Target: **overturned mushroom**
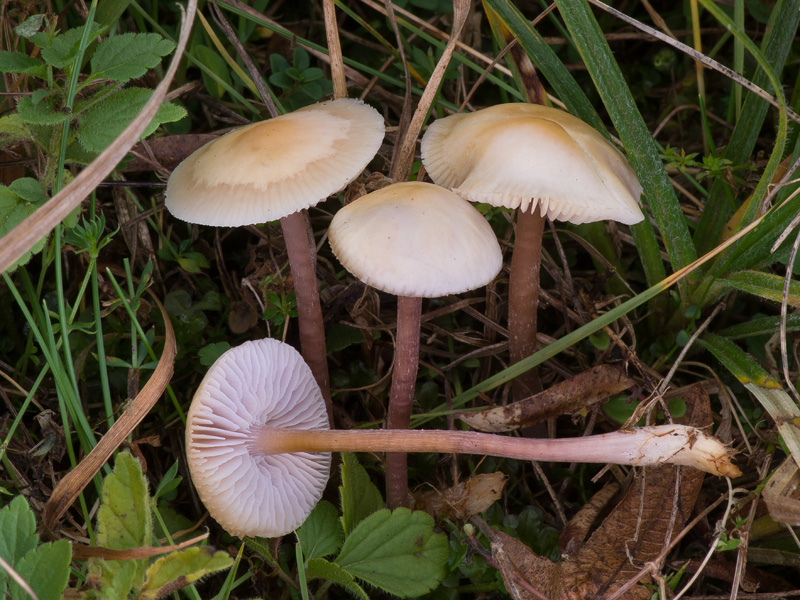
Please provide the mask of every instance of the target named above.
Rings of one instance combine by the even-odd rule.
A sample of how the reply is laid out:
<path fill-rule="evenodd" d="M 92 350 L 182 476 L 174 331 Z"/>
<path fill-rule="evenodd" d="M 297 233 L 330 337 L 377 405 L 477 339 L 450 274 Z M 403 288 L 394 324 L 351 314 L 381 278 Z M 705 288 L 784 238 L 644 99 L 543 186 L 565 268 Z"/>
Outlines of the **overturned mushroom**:
<path fill-rule="evenodd" d="M 329 430 L 322 395 L 308 366 L 293 347 L 273 339 L 264 339 L 243 344 L 224 353 L 210 368 L 195 395 L 187 419 L 186 442 L 188 465 L 197 491 L 212 516 L 232 534 L 272 537 L 286 534 L 301 525 L 320 498 L 330 469 L 330 452 L 436 452 L 481 454 L 538 461 L 613 463 L 646 466 L 670 463 L 691 466 L 713 474 L 734 477 L 741 475 L 737 467 L 730 462 L 731 450 L 698 428 L 676 425 L 663 425 L 571 439 L 531 439 L 473 432 L 422 430 Z"/>

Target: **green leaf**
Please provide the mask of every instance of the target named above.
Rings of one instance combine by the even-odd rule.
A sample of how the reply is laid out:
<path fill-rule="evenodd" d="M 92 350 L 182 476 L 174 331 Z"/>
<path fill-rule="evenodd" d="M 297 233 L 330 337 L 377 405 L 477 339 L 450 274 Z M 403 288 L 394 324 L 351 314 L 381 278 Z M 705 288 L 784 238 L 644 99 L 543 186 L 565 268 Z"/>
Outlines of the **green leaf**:
<path fill-rule="evenodd" d="M 103 40 L 98 46 L 91 59 L 91 77 L 109 79 L 120 82 L 125 82 L 143 75 L 150 69 L 158 65 L 162 57 L 173 51 L 175 43 L 155 33 L 126 33 Z"/>
<path fill-rule="evenodd" d="M 81 117 L 78 137 L 81 143 L 87 150 L 99 152 L 105 149 L 123 130 L 136 116 L 152 95 L 152 90 L 141 88 L 128 88 L 120 91 L 88 109 Z M 185 116 L 187 111 L 173 103 L 164 103 L 159 108 L 154 118 L 144 132 L 142 138 L 152 134 L 161 123 L 177 121 Z"/>
<path fill-rule="evenodd" d="M 17 105 L 17 113 L 23 122 L 38 125 L 52 125 L 60 123 L 69 117 L 70 113 L 55 110 L 48 101 L 44 100 L 35 103 L 31 97 L 27 97 L 20 99 Z"/>
<path fill-rule="evenodd" d="M 217 342 L 208 344 L 198 351 L 199 363 L 204 366 L 211 366 L 225 351 L 229 350 L 231 346 L 228 342 Z"/>
<path fill-rule="evenodd" d="M 27 202 L 11 189 L 7 187 L 0 185 L 0 237 L 5 235 L 34 212 L 37 207 L 34 203 Z M 17 266 L 27 262 L 32 254 L 40 252 L 44 246 L 46 240 L 46 236 L 33 245 L 30 250 L 23 255 L 11 268 L 12 271 Z"/>
<path fill-rule="evenodd" d="M 369 600 L 369 597 L 360 585 L 355 582 L 353 575 L 344 570 L 338 565 L 321 558 L 309 559 L 306 569 L 306 576 L 308 580 L 319 578 L 325 579 L 333 582 L 342 587 L 358 600 Z"/>
<path fill-rule="evenodd" d="M 225 82 L 230 86 L 231 82 L 228 65 L 224 58 L 215 50 L 203 45 L 197 45 L 193 47 L 193 52 L 199 61 L 203 63 L 218 79 L 210 76 L 204 71 L 202 72 L 203 82 L 210 95 L 220 99 L 224 94 L 227 88 L 220 82 Z"/>
<path fill-rule="evenodd" d="M 784 276 L 779 276 L 759 271 L 741 271 L 730 275 L 725 280 L 734 288 L 778 303 L 782 301 L 785 280 Z M 793 280 L 789 284 L 788 304 L 795 307 L 800 306 L 800 282 Z"/>
<path fill-rule="evenodd" d="M 63 592 L 67 587 L 69 580 L 71 556 L 71 544 L 65 540 L 60 540 L 53 543 L 46 543 L 28 552 L 16 567 L 17 573 L 27 582 L 40 600 L 61 600 Z M 10 581 L 11 600 L 29 600 L 29 596 L 21 587 Z"/>
<path fill-rule="evenodd" d="M 0 72 L 11 73 L 18 73 L 27 74 L 42 78 L 45 77 L 47 72 L 46 65 L 42 60 L 32 57 L 20 52 L 12 52 L 4 50 L 0 50 Z"/>
<path fill-rule="evenodd" d="M 33 135 L 29 128 L 17 113 L 13 113 L 0 118 L 0 145 L 11 143 L 22 140 L 33 140 Z"/>
<path fill-rule="evenodd" d="M 707 349 L 743 384 L 754 384 L 760 387 L 774 389 L 780 389 L 781 385 L 751 357 L 744 352 L 741 348 L 728 339 L 708 332 L 699 339 L 700 344 Z"/>
<path fill-rule="evenodd" d="M 319 558 L 335 553 L 342 544 L 343 536 L 341 525 L 338 518 L 338 510 L 329 502 L 322 500 L 317 504 L 301 527 L 295 531 L 306 559 Z"/>
<path fill-rule="evenodd" d="M 122 452 L 117 455 L 113 472 L 106 477 L 102 490 L 102 503 L 98 511 L 97 524 L 97 545 L 117 549 L 127 549 L 152 545 L 152 519 L 147 484 L 138 461 L 130 453 Z"/>
<path fill-rule="evenodd" d="M 446 574 L 446 566 L 449 554 L 449 544 L 445 535 L 433 532 L 434 522 L 432 517 L 424 512 L 399 508 L 392 512 L 387 509 L 382 509 L 363 520 L 347 538 L 339 555 L 334 562 L 358 578 L 399 597 L 415 597 L 426 593 L 438 585 Z"/>
<path fill-rule="evenodd" d="M 211 546 L 202 547 L 192 547 L 169 554 L 156 560 L 147 571 L 145 582 L 138 595 L 139 600 L 154 600 L 178 590 L 195 582 L 206 575 L 229 568 L 233 563 L 233 558 L 225 551 L 216 551 Z"/>
<path fill-rule="evenodd" d="M 13 567 L 30 551 L 34 549 L 39 541 L 36 532 L 36 523 L 34 515 L 23 496 L 17 496 L 7 505 L 0 510 L 0 556 Z"/>
<path fill-rule="evenodd" d="M 48 46 L 42 48 L 41 56 L 47 63 L 56 68 L 65 68 L 73 62 L 77 55 L 84 29 L 84 27 L 77 27 L 65 31 L 53 38 Z M 95 22 L 89 35 L 90 39 L 101 33 L 103 28 Z"/>
<path fill-rule="evenodd" d="M 354 344 L 359 344 L 364 341 L 364 335 L 360 329 L 350 326 L 342 324 L 334 324 L 326 331 L 326 353 L 331 354 L 340 351 Z"/>
<path fill-rule="evenodd" d="M 341 521 L 345 534 L 349 534 L 362 520 L 371 514 L 383 508 L 383 500 L 379 491 L 370 480 L 366 470 L 359 464 L 355 455 L 351 453 L 343 453 L 341 468 L 342 483 L 340 490 L 342 513 Z"/>
<path fill-rule="evenodd" d="M 10 184 L 9 188 L 23 200 L 35 204 L 40 204 L 46 202 L 48 197 L 38 180 L 28 177 L 23 177 L 15 180 Z"/>
<path fill-rule="evenodd" d="M 142 582 L 144 573 L 143 561 L 135 560 L 122 561 L 101 559 L 92 557 L 88 562 L 87 582 L 92 588 L 91 597 L 100 600 L 128 600 L 131 590 Z"/>

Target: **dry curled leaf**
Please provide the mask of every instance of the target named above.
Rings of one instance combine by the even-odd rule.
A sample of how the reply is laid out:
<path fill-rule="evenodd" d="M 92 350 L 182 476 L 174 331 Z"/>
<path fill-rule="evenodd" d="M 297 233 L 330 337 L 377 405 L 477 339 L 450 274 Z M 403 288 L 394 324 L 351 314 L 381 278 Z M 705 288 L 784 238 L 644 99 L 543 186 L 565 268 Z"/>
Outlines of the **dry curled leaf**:
<path fill-rule="evenodd" d="M 624 374 L 620 369 L 609 365 L 601 365 L 578 374 L 567 380 L 563 381 L 536 395 L 507 405 L 478 412 L 460 413 L 455 416 L 474 428 L 485 432 L 502 432 L 527 427 L 560 415 L 574 412 L 601 401 L 632 387 L 635 382 Z"/>
<path fill-rule="evenodd" d="M 786 458 L 771 476 L 762 493 L 770 515 L 775 521 L 795 526 L 800 525 L 800 471 L 792 456 Z"/>

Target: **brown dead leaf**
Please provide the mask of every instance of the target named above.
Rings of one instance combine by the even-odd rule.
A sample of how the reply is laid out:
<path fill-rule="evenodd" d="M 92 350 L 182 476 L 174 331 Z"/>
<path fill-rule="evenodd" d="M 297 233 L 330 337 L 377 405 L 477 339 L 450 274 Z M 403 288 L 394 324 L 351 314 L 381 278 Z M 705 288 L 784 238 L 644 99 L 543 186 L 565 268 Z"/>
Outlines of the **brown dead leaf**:
<path fill-rule="evenodd" d="M 775 521 L 795 526 L 800 525 L 800 471 L 794 459 L 790 456 L 775 470 L 764 488 L 762 494 L 770 515 Z"/>
<path fill-rule="evenodd" d="M 569 542 L 575 554 L 556 564 L 539 558 L 535 560 L 519 548 L 516 540 L 512 543 L 498 535 L 492 538 L 492 550 L 508 588 L 517 599 L 526 600 L 543 596 L 555 600 L 580 600 L 610 596 L 638 574 L 644 564 L 656 559 L 664 547 L 688 520 L 703 481 L 704 473 L 692 468 L 667 466 L 642 469 L 620 502 L 584 544 L 574 536 Z M 711 415 L 708 395 L 699 384 L 690 388 L 685 397 L 691 416 L 688 422 L 700 428 L 711 425 Z M 652 596 L 649 589 L 636 584 L 618 597 L 629 600 L 647 600 Z M 508 578 L 523 577 L 536 594 Z M 499 544 L 506 558 L 505 566 L 500 561 L 494 548 Z M 675 504 L 676 485 L 679 491 Z"/>
<path fill-rule="evenodd" d="M 444 517 L 453 519 L 457 521 L 467 521 L 471 516 L 484 512 L 497 500 L 501 497 L 506 480 L 506 476 L 500 472 L 476 475 L 448 489 L 442 490 L 435 489 L 427 492 L 414 494 L 414 504 L 416 509 L 423 510 L 436 517 Z"/>
<path fill-rule="evenodd" d="M 529 426 L 563 414 L 572 413 L 610 397 L 632 387 L 636 383 L 617 368 L 609 365 L 601 365 L 578 374 L 567 380 L 563 381 L 536 395 L 508 405 L 478 412 L 460 413 L 455 416 L 474 428 L 485 432 L 502 432 Z"/>

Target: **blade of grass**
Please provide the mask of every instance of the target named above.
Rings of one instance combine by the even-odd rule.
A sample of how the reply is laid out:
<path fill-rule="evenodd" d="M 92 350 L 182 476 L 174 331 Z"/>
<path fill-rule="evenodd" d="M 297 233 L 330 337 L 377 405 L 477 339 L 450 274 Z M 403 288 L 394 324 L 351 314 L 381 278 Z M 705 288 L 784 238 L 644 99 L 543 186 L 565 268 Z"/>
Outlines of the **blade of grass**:
<path fill-rule="evenodd" d="M 679 203 L 662 163 L 658 148 L 646 126 L 603 34 L 585 0 L 556 0 L 557 5 L 625 147 L 628 151 L 628 159 L 636 172 L 644 190 L 644 197 L 650 208 L 659 230 L 673 269 L 678 270 L 693 262 L 697 254 Z M 649 236 L 643 231 L 649 226 L 646 222 L 631 227 L 649 283 L 664 273 L 663 265 L 651 242 L 639 244 L 639 237 Z M 693 273 L 689 275 L 689 281 L 696 279 L 697 275 Z"/>
<path fill-rule="evenodd" d="M 54 533 L 58 522 L 86 485 L 106 463 L 114 451 L 143 419 L 149 412 L 161 396 L 173 374 L 176 346 L 174 333 L 166 311 L 157 298 L 153 298 L 161 313 L 165 329 L 165 339 L 163 351 L 156 368 L 148 381 L 120 417 L 85 458 L 59 482 L 44 507 L 42 521 L 45 532 Z"/>
<path fill-rule="evenodd" d="M 798 24 L 800 20 L 800 0 L 779 0 L 773 9 L 767 31 L 761 45 L 764 60 L 776 74 L 782 71 L 790 50 L 795 42 Z M 763 125 L 769 107 L 768 103 L 750 91 L 745 97 L 741 111 L 741 117 L 737 122 L 722 157 L 731 161 L 733 165 L 746 164 L 752 153 Z M 733 194 L 728 184 L 722 180 L 716 180 L 711 188 L 709 196 L 694 235 L 699 251 L 704 252 L 711 248 L 720 238 L 726 222 L 736 210 Z M 753 78 L 753 82 L 762 88 L 769 83 L 770 77 L 760 63 L 760 68 Z M 736 37 L 737 43 L 745 47 L 740 37 Z"/>

